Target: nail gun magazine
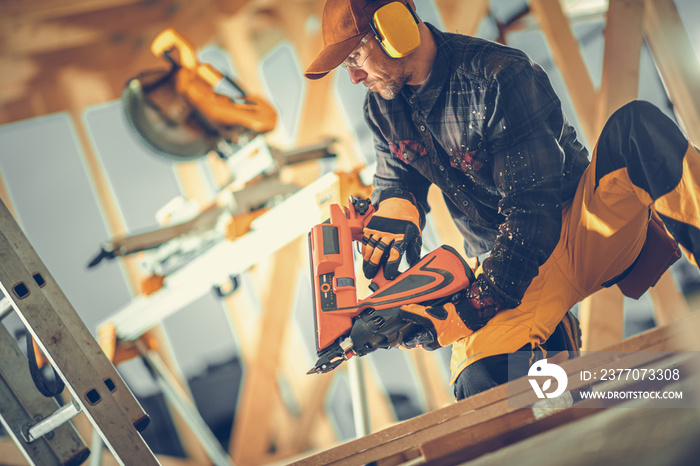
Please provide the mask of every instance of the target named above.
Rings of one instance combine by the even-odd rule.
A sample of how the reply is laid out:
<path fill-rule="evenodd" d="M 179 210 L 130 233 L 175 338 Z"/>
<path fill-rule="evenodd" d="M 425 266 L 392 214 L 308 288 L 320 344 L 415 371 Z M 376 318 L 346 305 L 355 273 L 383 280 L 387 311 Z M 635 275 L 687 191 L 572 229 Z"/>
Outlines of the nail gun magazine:
<path fill-rule="evenodd" d="M 406 338 L 418 331 L 430 331 L 433 326 L 429 320 L 401 310 L 402 306 L 410 304 L 437 306 L 458 298 L 474 279 L 473 273 L 462 257 L 452 247 L 444 245 L 427 254 L 414 265 L 390 282 L 380 271 L 370 284 L 371 295 L 358 301 L 353 253 L 353 241 L 361 242 L 364 228 L 375 210 L 369 199 L 351 198 L 347 209 L 333 203 L 330 208 L 330 219 L 313 227 L 309 234 L 309 247 L 314 299 L 314 321 L 318 362 L 307 374 L 317 374 L 331 371 L 351 356 L 363 356 L 381 348 L 386 349 L 402 345 Z"/>

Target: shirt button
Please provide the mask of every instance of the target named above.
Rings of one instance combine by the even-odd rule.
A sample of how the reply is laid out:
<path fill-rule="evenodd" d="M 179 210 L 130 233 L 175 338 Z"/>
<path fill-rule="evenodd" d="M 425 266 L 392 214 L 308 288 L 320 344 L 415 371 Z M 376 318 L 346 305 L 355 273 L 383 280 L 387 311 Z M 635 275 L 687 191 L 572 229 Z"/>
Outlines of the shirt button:
<path fill-rule="evenodd" d="M 420 128 L 420 129 L 423 133 L 426 129 L 424 125 L 421 125 Z"/>
<path fill-rule="evenodd" d="M 444 171 L 445 170 L 444 166 L 440 165 L 439 168 L 440 171 Z"/>
<path fill-rule="evenodd" d="M 467 204 L 469 204 L 467 200 L 464 200 L 462 203 L 465 207 L 469 205 Z"/>

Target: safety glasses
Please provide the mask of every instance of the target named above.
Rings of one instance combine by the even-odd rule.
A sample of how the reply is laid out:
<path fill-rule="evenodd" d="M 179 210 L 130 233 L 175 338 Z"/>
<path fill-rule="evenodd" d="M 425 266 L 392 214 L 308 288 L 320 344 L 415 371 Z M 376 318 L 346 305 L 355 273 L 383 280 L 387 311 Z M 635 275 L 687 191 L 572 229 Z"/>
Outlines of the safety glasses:
<path fill-rule="evenodd" d="M 362 38 L 360 43 L 341 64 L 342 67 L 346 69 L 358 69 L 363 67 L 373 48 L 373 41 L 368 40 L 368 35 Z"/>

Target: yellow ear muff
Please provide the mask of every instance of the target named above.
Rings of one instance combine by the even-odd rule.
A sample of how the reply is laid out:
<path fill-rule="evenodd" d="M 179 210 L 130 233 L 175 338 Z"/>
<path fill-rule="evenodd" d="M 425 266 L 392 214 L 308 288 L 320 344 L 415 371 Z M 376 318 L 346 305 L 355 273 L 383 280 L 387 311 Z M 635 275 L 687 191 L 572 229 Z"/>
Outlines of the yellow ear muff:
<path fill-rule="evenodd" d="M 400 58 L 408 55 L 417 49 L 420 44 L 420 35 L 417 23 L 417 20 L 406 5 L 397 1 L 383 6 L 376 10 L 373 16 L 373 20 L 375 32 L 379 35 L 378 40 L 388 55 L 393 58 Z"/>

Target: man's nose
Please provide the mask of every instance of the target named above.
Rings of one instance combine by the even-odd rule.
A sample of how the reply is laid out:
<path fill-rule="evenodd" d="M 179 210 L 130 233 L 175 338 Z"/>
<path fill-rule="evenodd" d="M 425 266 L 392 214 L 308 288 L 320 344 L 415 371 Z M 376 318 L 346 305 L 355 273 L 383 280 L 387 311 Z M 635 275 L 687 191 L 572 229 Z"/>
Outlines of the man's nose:
<path fill-rule="evenodd" d="M 367 73 L 361 69 L 359 68 L 349 68 L 348 66 L 348 70 L 350 77 L 351 81 L 353 84 L 357 84 L 361 82 L 366 79 L 367 75 Z"/>

